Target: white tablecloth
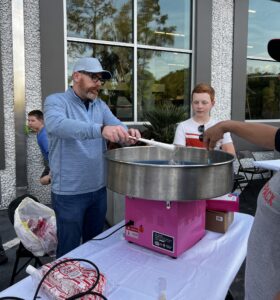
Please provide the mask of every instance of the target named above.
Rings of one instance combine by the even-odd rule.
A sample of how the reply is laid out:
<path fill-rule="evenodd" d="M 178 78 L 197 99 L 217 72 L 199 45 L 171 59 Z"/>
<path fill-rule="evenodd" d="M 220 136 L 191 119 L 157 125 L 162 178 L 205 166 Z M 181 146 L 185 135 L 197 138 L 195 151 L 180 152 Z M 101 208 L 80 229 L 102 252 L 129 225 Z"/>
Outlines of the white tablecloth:
<path fill-rule="evenodd" d="M 246 256 L 248 236 L 253 222 L 253 217 L 245 214 L 235 213 L 235 218 L 227 233 L 221 234 L 209 232 L 195 245 L 176 259 L 152 251 L 126 241 L 123 236 L 123 229 L 103 241 L 91 241 L 77 248 L 68 254 L 67 257 L 84 258 L 93 261 L 105 275 L 108 280 L 107 291 L 108 300 L 158 300 L 161 293 L 165 290 L 167 300 L 198 300 L 202 299 L 215 300 L 224 299 L 230 286 Z M 29 300 L 33 298 L 35 288 L 30 277 L 28 277 L 0 293 L 0 297 L 7 296 L 17 296 Z M 125 223 L 121 222 L 99 236 L 104 236 Z"/>
<path fill-rule="evenodd" d="M 280 159 L 275 159 L 277 160 L 268 160 L 256 161 L 255 160 L 254 165 L 257 167 L 266 169 L 276 171 L 280 171 Z"/>

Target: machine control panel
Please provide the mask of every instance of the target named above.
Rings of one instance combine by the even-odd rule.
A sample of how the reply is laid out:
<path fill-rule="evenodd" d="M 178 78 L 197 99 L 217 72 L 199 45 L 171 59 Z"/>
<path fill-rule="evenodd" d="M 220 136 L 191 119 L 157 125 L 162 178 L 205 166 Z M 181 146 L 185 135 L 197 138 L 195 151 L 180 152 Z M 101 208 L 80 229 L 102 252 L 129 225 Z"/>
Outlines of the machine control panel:
<path fill-rule="evenodd" d="M 174 252 L 174 238 L 170 236 L 154 231 L 152 233 L 152 240 L 153 246 L 166 250 L 172 252 Z"/>

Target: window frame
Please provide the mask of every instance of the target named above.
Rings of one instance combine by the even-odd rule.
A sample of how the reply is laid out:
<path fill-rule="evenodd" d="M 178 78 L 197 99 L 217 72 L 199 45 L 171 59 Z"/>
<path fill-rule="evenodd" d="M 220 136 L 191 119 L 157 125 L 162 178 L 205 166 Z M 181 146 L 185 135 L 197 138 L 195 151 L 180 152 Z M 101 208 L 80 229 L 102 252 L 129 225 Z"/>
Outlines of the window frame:
<path fill-rule="evenodd" d="M 138 42 L 137 31 L 138 22 L 137 13 L 137 0 L 131 0 L 134 2 L 132 6 L 133 8 L 132 17 L 134 18 L 133 27 L 133 38 L 131 43 L 126 43 L 120 42 L 99 40 L 95 39 L 91 39 L 72 37 L 68 37 L 66 28 L 66 34 L 65 38 L 67 43 L 72 42 L 77 42 L 95 45 L 107 45 L 112 47 L 117 46 L 122 47 L 126 47 L 132 49 L 133 53 L 133 60 L 132 67 L 135 67 L 132 71 L 133 75 L 133 97 L 134 101 L 133 106 L 133 120 L 131 121 L 124 122 L 125 124 L 130 125 L 134 124 L 141 125 L 145 123 L 144 121 L 139 121 L 138 110 L 138 94 L 137 96 L 138 85 L 137 66 L 138 50 L 147 50 L 162 51 L 162 52 L 190 54 L 192 57 L 193 51 L 192 49 L 186 49 L 166 47 L 153 46 L 149 45 L 144 45 Z M 190 0 L 190 16 L 193 20 L 193 5 L 192 0 Z M 193 37 L 192 26 L 190 28 L 190 36 Z M 193 62 L 191 58 L 190 63 L 190 70 L 192 70 L 192 66 Z M 193 40 L 190 40 L 190 48 L 192 48 Z M 65 8 L 67 0 L 64 0 Z M 67 17 L 64 22 L 67 23 Z M 67 74 L 67 65 L 65 71 Z M 67 14 L 67 11 L 64 13 Z"/>
<path fill-rule="evenodd" d="M 41 49 L 41 66 L 42 92 L 43 100 L 49 94 L 61 91 L 65 91 L 67 87 L 67 42 L 74 38 L 67 38 L 66 17 L 66 0 L 61 1 L 53 0 L 46 1 L 40 0 L 40 27 Z M 192 54 L 191 61 L 191 89 L 199 82 L 211 82 L 211 66 L 212 20 L 212 12 L 213 0 L 208 1 L 200 0 L 192 0 L 191 4 L 192 22 L 191 35 L 192 33 L 191 49 L 183 52 Z M 137 79 L 137 73 L 135 73 L 134 80 L 134 86 Z M 134 92 L 134 99 L 137 94 L 137 90 L 135 87 Z M 102 41 L 102 44 L 111 44 L 111 42 L 106 42 Z M 123 122 L 129 125 L 136 122 Z M 114 42 L 115 45 L 122 45 L 122 43 Z M 97 39 L 94 43 L 101 43 Z M 145 48 L 151 48 L 148 46 L 142 46 Z M 138 107 L 135 104 L 134 110 Z M 137 122 L 138 125 L 144 122 Z M 76 42 L 80 38 L 75 38 Z M 180 53 L 183 50 L 179 49 Z M 134 118 L 136 116 L 134 111 Z"/>
<path fill-rule="evenodd" d="M 234 0 L 234 23 L 233 52 L 232 84 L 232 115 L 231 119 L 239 121 L 242 121 L 254 123 L 260 123 L 278 127 L 280 127 L 280 120 L 271 121 L 259 120 L 246 120 L 245 116 L 246 89 L 247 85 L 247 56 L 248 22 L 249 17 L 248 13 L 249 7 L 249 0 Z M 249 149 L 252 151 L 268 150 L 261 147 L 255 145 L 246 141 L 245 140 L 233 135 L 234 144 L 238 150 Z"/>

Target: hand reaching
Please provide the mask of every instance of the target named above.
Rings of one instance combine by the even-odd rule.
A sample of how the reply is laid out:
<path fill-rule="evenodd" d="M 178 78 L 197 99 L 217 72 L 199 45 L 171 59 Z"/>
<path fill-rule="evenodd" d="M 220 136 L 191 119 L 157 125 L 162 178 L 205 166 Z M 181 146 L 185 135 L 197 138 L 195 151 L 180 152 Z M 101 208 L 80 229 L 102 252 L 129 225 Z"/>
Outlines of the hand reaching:
<path fill-rule="evenodd" d="M 127 131 L 126 132 L 125 128 L 119 125 L 114 126 L 108 125 L 106 127 L 105 125 L 102 131 L 102 136 L 106 139 L 112 142 L 117 143 L 134 144 L 138 141 L 137 140 L 131 139 L 128 137 L 130 136 L 138 138 L 142 137 L 138 129 L 135 129 L 131 128 Z"/>

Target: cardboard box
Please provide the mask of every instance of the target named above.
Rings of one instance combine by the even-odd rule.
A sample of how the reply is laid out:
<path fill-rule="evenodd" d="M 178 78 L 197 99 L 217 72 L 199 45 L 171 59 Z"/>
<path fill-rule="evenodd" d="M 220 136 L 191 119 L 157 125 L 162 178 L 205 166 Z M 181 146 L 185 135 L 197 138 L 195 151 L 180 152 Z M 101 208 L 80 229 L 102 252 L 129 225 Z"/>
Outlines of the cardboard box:
<path fill-rule="evenodd" d="M 233 221 L 234 217 L 234 213 L 232 212 L 225 212 L 209 210 L 206 210 L 206 230 L 208 230 L 220 233 L 225 233 L 228 229 L 230 225 Z"/>
<path fill-rule="evenodd" d="M 206 200 L 206 209 L 210 210 L 219 211 L 230 212 L 228 211 L 237 212 L 239 211 L 239 197 L 238 195 L 233 193 L 229 193 L 222 196 Z"/>

